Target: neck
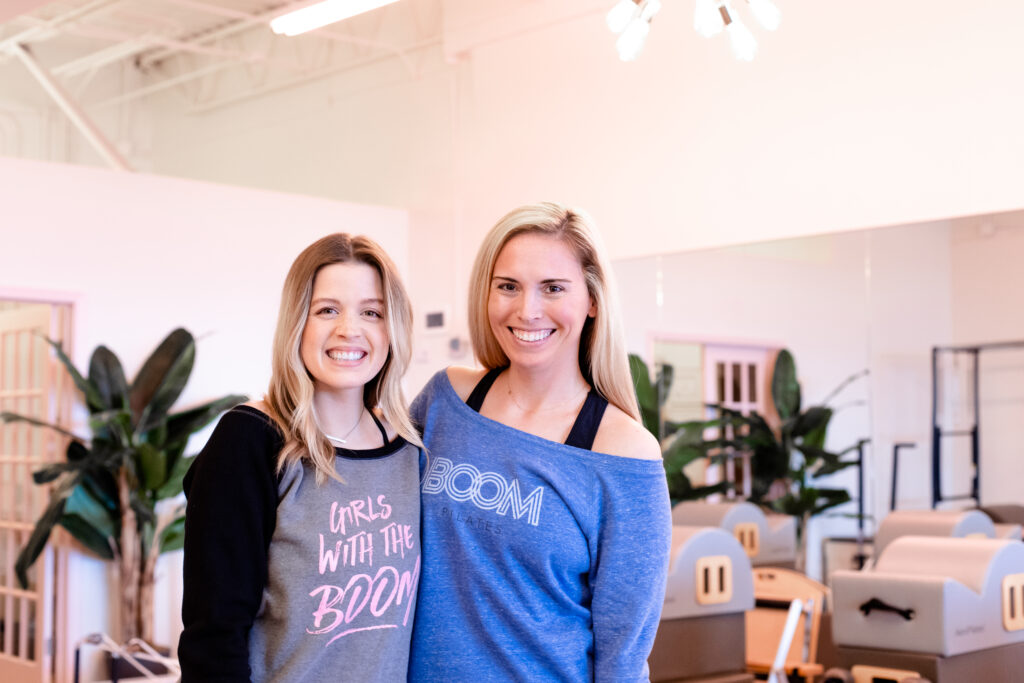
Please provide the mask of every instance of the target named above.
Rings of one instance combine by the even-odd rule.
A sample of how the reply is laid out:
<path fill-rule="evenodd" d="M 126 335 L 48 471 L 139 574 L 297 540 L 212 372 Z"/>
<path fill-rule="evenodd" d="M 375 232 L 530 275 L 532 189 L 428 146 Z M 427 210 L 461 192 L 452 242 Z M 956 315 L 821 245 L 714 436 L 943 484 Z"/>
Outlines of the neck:
<path fill-rule="evenodd" d="M 342 436 L 351 428 L 361 416 L 364 407 L 362 391 L 347 391 L 343 393 L 317 390 L 314 393 L 313 401 L 318 423 L 322 432 L 328 434 Z"/>
<path fill-rule="evenodd" d="M 514 402 L 521 410 L 532 412 L 543 409 L 575 407 L 579 400 L 589 387 L 577 366 L 559 371 L 554 371 L 550 368 L 527 369 L 513 365 L 504 372 L 507 389 Z"/>

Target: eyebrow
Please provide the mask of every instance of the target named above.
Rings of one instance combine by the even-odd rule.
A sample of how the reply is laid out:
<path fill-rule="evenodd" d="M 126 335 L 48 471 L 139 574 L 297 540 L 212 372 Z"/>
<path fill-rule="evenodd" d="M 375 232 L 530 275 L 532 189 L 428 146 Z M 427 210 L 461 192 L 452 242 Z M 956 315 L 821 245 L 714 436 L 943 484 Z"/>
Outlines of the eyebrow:
<path fill-rule="evenodd" d="M 310 303 L 311 306 L 315 304 L 323 304 L 327 303 L 332 304 L 340 304 L 339 300 L 327 297 L 320 297 L 322 298 L 313 299 Z M 383 299 L 377 298 L 370 298 L 359 301 L 359 303 L 364 305 L 367 304 L 378 304 L 383 305 L 384 303 Z"/>
<path fill-rule="evenodd" d="M 568 278 L 547 278 L 542 280 L 541 279 L 541 284 L 558 283 L 570 283 L 573 281 Z M 518 280 L 505 276 L 495 275 L 492 280 L 500 280 L 514 283 L 518 283 Z"/>

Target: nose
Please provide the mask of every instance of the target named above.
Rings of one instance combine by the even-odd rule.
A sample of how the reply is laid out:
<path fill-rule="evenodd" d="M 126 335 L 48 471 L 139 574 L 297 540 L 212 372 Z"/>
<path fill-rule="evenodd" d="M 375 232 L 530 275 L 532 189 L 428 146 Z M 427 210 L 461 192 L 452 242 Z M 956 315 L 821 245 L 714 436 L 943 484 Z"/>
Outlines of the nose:
<path fill-rule="evenodd" d="M 348 313 L 340 313 L 335 321 L 334 333 L 342 337 L 351 337 L 358 336 L 360 329 L 358 323 L 358 316 Z"/>
<path fill-rule="evenodd" d="M 540 297 L 536 292 L 526 291 L 520 298 L 518 316 L 525 321 L 534 320 L 541 317 L 541 302 Z"/>

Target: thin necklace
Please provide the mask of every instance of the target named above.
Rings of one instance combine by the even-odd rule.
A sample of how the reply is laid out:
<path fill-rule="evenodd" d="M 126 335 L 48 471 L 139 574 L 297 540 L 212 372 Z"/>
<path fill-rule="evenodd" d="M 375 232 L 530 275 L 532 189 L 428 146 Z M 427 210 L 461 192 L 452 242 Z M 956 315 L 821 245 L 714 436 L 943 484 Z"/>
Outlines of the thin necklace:
<path fill-rule="evenodd" d="M 541 409 L 541 408 L 548 409 L 556 408 L 576 402 L 581 394 L 588 388 L 585 383 L 582 388 L 575 395 L 568 399 L 546 406 L 538 406 L 534 411 Z M 530 412 L 517 401 L 511 389 L 511 381 L 506 378 L 507 386 L 507 393 L 515 405 L 523 412 Z"/>
<path fill-rule="evenodd" d="M 346 444 L 348 439 L 361 422 L 362 416 L 365 411 L 365 405 L 363 405 L 356 421 L 352 428 L 347 432 L 343 438 L 340 438 L 323 432 L 324 436 L 330 440 L 342 444 Z"/>

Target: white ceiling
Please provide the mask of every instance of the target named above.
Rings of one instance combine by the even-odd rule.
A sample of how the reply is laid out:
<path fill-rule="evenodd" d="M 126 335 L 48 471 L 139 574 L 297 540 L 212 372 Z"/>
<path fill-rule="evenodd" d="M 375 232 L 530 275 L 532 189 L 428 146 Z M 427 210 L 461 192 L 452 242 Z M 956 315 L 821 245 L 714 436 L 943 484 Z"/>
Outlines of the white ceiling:
<path fill-rule="evenodd" d="M 136 100 L 177 85 L 210 103 L 231 100 L 337 72 L 383 58 L 398 57 L 413 76 L 417 71 L 415 50 L 441 41 L 441 0 L 406 0 L 296 38 L 275 36 L 268 27 L 269 19 L 310 1 L 266 0 L 65 0 L 45 3 L 38 0 L 6 0 L 0 19 L 0 78 L 6 82 L 15 69 L 24 71 L 23 65 L 11 57 L 16 45 L 24 46 L 43 69 L 88 107 Z M 86 87 L 99 73 L 131 71 L 137 78 L 115 95 Z"/>

